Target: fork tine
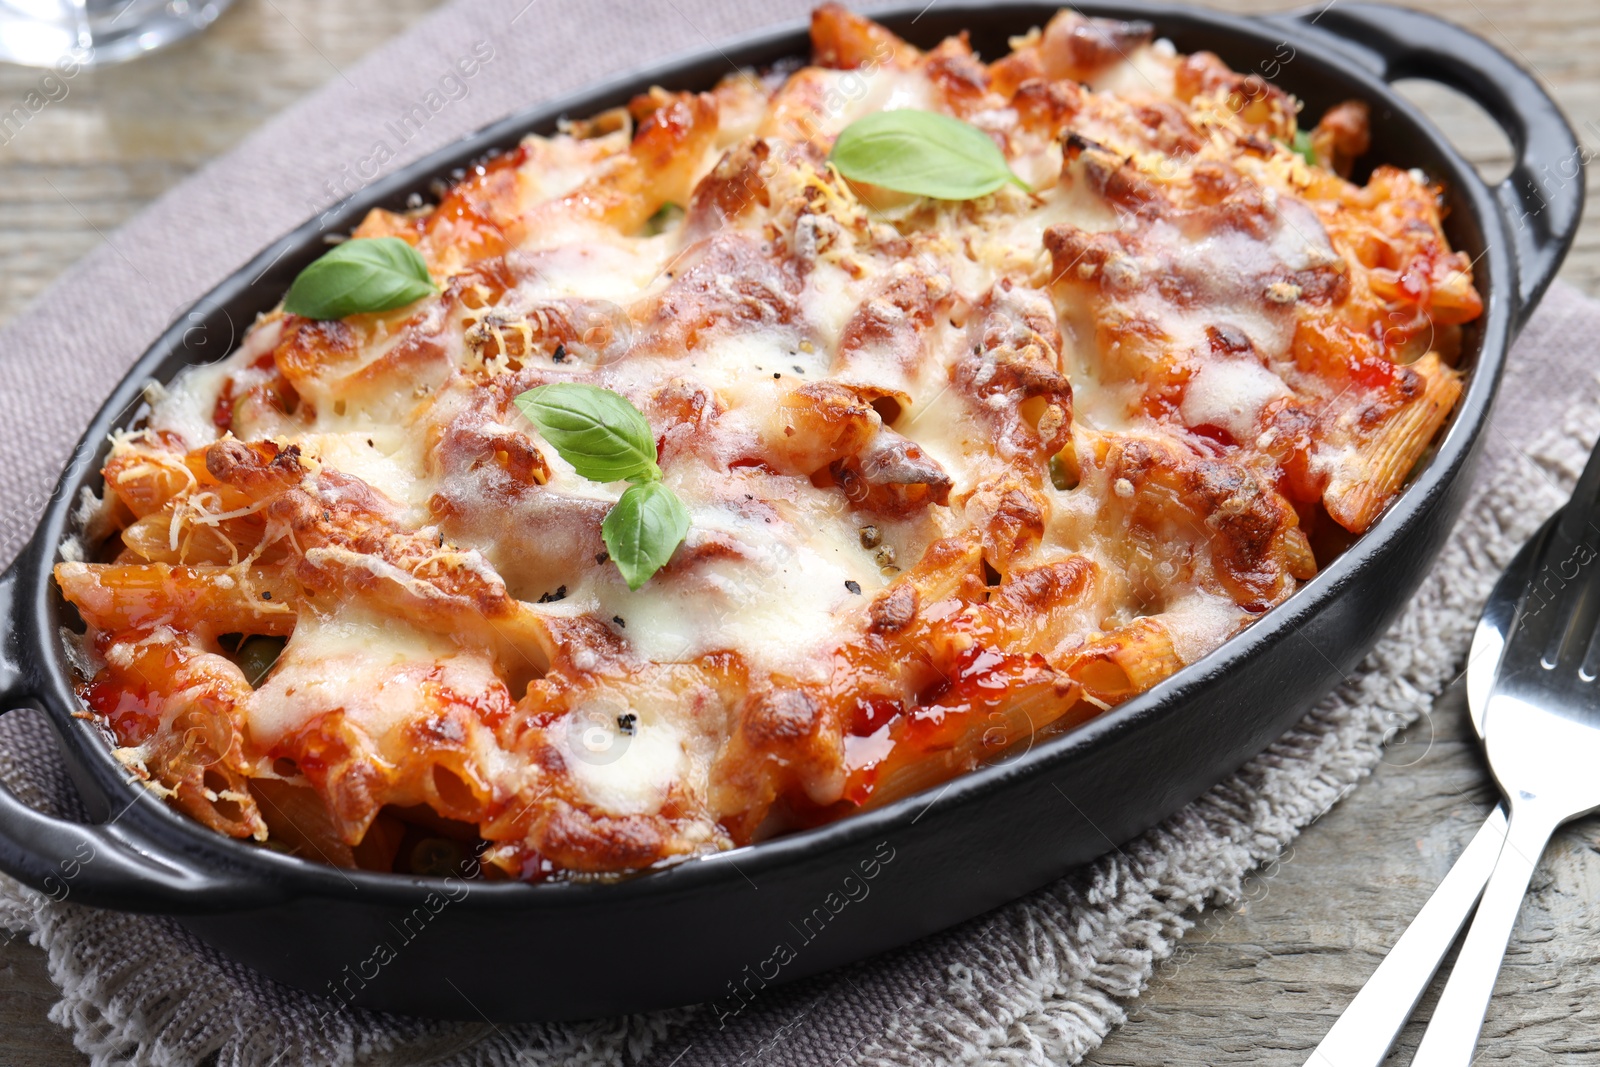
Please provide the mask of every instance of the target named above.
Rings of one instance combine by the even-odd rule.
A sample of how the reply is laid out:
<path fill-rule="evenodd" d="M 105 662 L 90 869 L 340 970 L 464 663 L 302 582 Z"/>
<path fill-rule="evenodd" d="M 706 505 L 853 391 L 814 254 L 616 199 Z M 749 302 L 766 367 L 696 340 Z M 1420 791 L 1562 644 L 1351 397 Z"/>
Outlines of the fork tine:
<path fill-rule="evenodd" d="M 1600 620 L 1600 583 L 1596 573 L 1600 568 L 1581 563 L 1579 578 L 1572 583 L 1572 590 L 1567 600 L 1564 623 L 1560 624 L 1547 646 L 1543 661 L 1546 666 L 1570 665 L 1576 660 L 1584 658 Z M 1594 562 L 1591 552 L 1589 563 Z"/>
<path fill-rule="evenodd" d="M 1556 526 L 1550 526 L 1544 533 L 1533 554 L 1529 571 L 1530 579 L 1518 600 L 1513 624 L 1508 631 L 1504 656 L 1509 667 L 1514 652 L 1524 656 L 1531 648 L 1543 653 L 1556 629 L 1554 619 L 1560 612 L 1562 596 L 1566 583 L 1551 565 L 1551 547 L 1555 540 Z"/>
<path fill-rule="evenodd" d="M 1596 443 L 1558 526 L 1558 534 L 1564 542 L 1557 550 L 1566 552 L 1560 559 L 1560 567 L 1576 571 L 1562 611 L 1557 619 L 1558 627 L 1547 645 L 1544 661 L 1549 665 L 1568 664 L 1581 657 L 1589 667 L 1587 653 L 1600 622 L 1600 567 L 1593 566 L 1600 548 L 1600 443 Z"/>
<path fill-rule="evenodd" d="M 1589 637 L 1587 650 L 1580 671 L 1583 680 L 1590 681 L 1600 676 L 1600 627 L 1596 627 Z"/>
<path fill-rule="evenodd" d="M 1508 651 L 1514 647 L 1523 655 L 1536 650 L 1543 665 L 1549 668 L 1584 656 L 1587 669 L 1590 640 L 1600 622 L 1600 566 L 1594 565 L 1600 553 L 1600 443 L 1589 457 L 1572 496 L 1555 525 L 1535 553 L 1534 578 L 1517 607 L 1517 621 L 1508 642 Z"/>
<path fill-rule="evenodd" d="M 1600 508 L 1600 441 L 1591 452 L 1558 525 L 1558 536 L 1566 544 L 1576 544 L 1586 536 L 1596 532 L 1596 515 Z"/>

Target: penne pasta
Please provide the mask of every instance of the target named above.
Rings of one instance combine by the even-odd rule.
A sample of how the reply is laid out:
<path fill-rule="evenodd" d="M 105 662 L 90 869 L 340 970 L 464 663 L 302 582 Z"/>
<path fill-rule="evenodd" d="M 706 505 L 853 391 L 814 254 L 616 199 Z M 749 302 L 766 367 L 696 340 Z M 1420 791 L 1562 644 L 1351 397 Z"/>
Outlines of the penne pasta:
<path fill-rule="evenodd" d="M 288 636 L 296 621 L 296 589 L 283 573 L 275 569 L 210 566 L 175 566 L 164 563 L 138 564 L 63 563 L 56 566 L 55 578 L 64 595 L 92 627 L 107 632 L 140 631 L 163 627 L 210 636 L 226 633 L 246 633 Z"/>
<path fill-rule="evenodd" d="M 1369 434 L 1360 435 L 1359 461 L 1330 481 L 1324 497 L 1330 515 L 1342 526 L 1357 533 L 1366 530 L 1431 444 L 1462 392 L 1459 374 L 1443 364 L 1437 353 L 1430 352 L 1410 367 L 1406 391 L 1414 395 L 1380 422 Z"/>

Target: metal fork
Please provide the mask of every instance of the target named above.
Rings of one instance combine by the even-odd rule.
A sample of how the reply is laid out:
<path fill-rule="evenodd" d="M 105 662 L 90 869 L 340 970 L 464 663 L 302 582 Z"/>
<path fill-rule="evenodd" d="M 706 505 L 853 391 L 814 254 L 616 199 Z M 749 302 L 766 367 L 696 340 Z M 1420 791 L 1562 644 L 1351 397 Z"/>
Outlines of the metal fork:
<path fill-rule="evenodd" d="M 1484 714 L 1483 739 L 1493 773 L 1510 805 L 1510 820 L 1503 847 L 1467 937 L 1413 1063 L 1413 1067 L 1463 1067 L 1470 1063 L 1514 923 L 1535 867 L 1552 834 L 1563 823 L 1600 808 L 1600 558 L 1600 448 L 1592 452 L 1570 502 L 1536 547 L 1532 578 L 1519 603 Z"/>

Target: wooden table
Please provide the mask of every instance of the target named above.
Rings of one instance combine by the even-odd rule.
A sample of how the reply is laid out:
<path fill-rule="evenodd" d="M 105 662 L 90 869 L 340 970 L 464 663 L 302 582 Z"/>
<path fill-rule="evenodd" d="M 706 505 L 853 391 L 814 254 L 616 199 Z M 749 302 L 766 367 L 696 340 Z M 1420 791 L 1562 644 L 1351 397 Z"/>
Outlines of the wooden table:
<path fill-rule="evenodd" d="M 1197 1064 L 1299 1065 L 1423 902 L 1492 803 L 1492 784 L 1467 729 L 1458 685 L 1395 747 L 1371 779 L 1298 839 L 1277 864 L 1252 878 L 1241 906 L 1208 914 L 1130 1012 L 1130 1020 L 1085 1062 L 1098 1067 Z M 434 7 L 440 0 L 241 0 L 209 33 L 157 58 L 74 78 L 67 98 L 44 109 L 0 154 L 0 320 L 19 311 L 42 286 L 165 188 L 238 140 L 256 125 Z M 1563 830 L 1536 876 L 1486 1028 L 1482 1060 L 1517 1064 L 1600 1063 L 1600 912 L 1586 905 L 1600 892 L 1600 827 L 1592 819 Z M 1592 148 L 1600 148 L 1600 24 L 1588 0 L 1410 0 L 1482 34 L 1540 76 Z M 42 954 L 19 937 L 0 945 L 0 1063 L 10 1067 L 56 1067 L 87 1062 L 46 1014 L 55 997 Z M 1508 166 L 1508 149 L 1487 119 L 1449 92 L 1421 84 L 1407 90 L 1491 177 Z M 1600 197 L 1591 192 L 1591 208 L 1562 277 L 1600 297 Z M 38 73 L 0 68 L 0 102 L 22 99 Z M 1283 9 L 1281 1 L 1231 0 L 1219 6 L 1245 11 Z M 1402 1047 L 1414 1048 L 1421 1026 L 1412 1024 Z M 1417 1017 L 1427 1019 L 1436 990 Z"/>

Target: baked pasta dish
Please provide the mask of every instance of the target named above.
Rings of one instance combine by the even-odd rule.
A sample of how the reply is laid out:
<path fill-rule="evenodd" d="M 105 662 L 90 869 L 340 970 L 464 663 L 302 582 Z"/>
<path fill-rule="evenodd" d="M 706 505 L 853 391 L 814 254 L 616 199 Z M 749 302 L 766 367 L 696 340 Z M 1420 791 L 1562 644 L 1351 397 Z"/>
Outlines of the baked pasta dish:
<path fill-rule="evenodd" d="M 1441 233 L 1441 191 L 1422 174 L 1379 165 L 1361 185 L 1346 177 L 1369 143 L 1365 107 L 1347 102 L 1301 130 L 1296 99 L 1209 53 L 1180 55 L 1145 24 L 1096 21 L 1065 10 L 990 62 L 959 35 L 926 52 L 831 4 L 814 12 L 810 61 L 730 74 L 708 92 L 654 91 L 486 159 L 405 212 L 375 210 L 251 327 L 231 356 L 150 389 L 147 413 L 117 437 L 55 579 L 86 627 L 75 640 L 82 702 L 133 777 L 212 830 L 336 865 L 429 874 L 471 857 L 488 876 L 530 880 L 618 875 L 746 844 L 904 798 L 1097 715 L 1194 662 L 1274 607 L 1372 524 L 1428 451 L 1461 392 L 1461 328 L 1481 313 L 1470 264 Z"/>

